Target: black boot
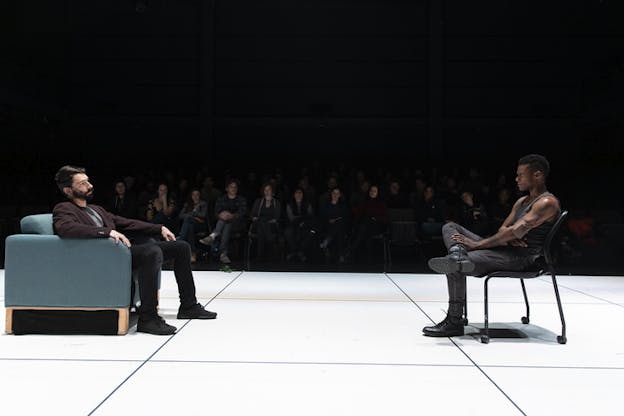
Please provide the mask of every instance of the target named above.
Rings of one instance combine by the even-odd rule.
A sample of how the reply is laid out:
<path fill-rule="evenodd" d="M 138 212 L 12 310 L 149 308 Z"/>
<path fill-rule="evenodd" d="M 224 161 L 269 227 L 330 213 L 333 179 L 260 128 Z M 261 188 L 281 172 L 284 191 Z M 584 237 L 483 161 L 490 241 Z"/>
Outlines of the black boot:
<path fill-rule="evenodd" d="M 469 258 L 466 250 L 464 246 L 459 244 L 455 244 L 449 248 L 449 252 L 448 256 L 431 258 L 428 262 L 428 266 L 435 271 L 442 274 L 448 274 L 456 272 L 465 273 L 470 273 L 474 271 L 475 267 L 474 263 Z"/>
<path fill-rule="evenodd" d="M 423 332 L 425 336 L 438 337 L 444 337 L 459 336 L 464 335 L 464 329 L 463 322 L 461 317 L 452 317 L 448 315 L 445 319 L 439 323 L 433 326 L 424 327 Z"/>
<path fill-rule="evenodd" d="M 441 322 L 433 326 L 423 328 L 423 335 L 437 337 L 447 337 L 464 335 L 464 326 L 462 317 L 464 310 L 464 301 L 451 300 L 449 304 L 446 318 Z"/>

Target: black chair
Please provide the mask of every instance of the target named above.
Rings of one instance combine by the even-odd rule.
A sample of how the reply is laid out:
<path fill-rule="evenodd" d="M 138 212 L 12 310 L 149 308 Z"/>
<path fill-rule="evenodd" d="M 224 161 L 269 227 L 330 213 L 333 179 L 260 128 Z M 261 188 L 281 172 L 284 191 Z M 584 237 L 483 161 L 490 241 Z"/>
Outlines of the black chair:
<path fill-rule="evenodd" d="M 256 243 L 258 238 L 257 226 L 256 222 L 251 222 L 247 234 L 247 239 L 245 248 L 244 253 L 246 268 L 247 271 L 251 271 L 251 261 L 252 247 L 255 241 Z M 285 241 L 281 232 L 280 231 L 280 227 L 278 222 L 276 225 L 277 228 L 276 233 L 276 240 L 273 244 L 273 248 L 280 252 L 279 253 L 280 261 L 283 261 L 285 256 Z"/>
<path fill-rule="evenodd" d="M 389 265 L 389 256 L 390 248 L 389 244 L 390 238 L 390 233 L 389 235 L 390 229 L 387 225 L 384 230 L 377 234 L 370 237 L 373 242 L 377 241 L 381 244 L 383 251 L 383 273 L 387 273 Z"/>
<path fill-rule="evenodd" d="M 485 276 L 484 287 L 484 327 L 480 339 L 482 343 L 489 343 L 490 335 L 488 309 L 488 283 L 491 278 L 511 278 L 520 279 L 526 307 L 526 315 L 521 318 L 522 324 L 528 324 L 530 311 L 529 304 L 525 287 L 524 279 L 529 279 L 536 278 L 543 275 L 550 274 L 552 281 L 559 311 L 562 327 L 562 331 L 561 335 L 557 336 L 557 342 L 564 345 L 567 341 L 566 334 L 566 326 L 556 278 L 555 261 L 552 251 L 552 246 L 553 240 L 558 233 L 567 216 L 568 212 L 564 210 L 559 216 L 552 228 L 545 239 L 542 256 L 535 263 L 536 267 L 532 270 L 522 271 L 497 271 L 489 273 Z M 467 302 L 464 306 L 464 323 L 467 324 Z"/>
<path fill-rule="evenodd" d="M 383 250 L 383 273 L 388 272 L 389 262 L 389 253 L 390 249 L 389 244 L 389 229 L 387 228 L 383 232 L 372 237 L 373 241 L 378 241 L 382 244 Z"/>

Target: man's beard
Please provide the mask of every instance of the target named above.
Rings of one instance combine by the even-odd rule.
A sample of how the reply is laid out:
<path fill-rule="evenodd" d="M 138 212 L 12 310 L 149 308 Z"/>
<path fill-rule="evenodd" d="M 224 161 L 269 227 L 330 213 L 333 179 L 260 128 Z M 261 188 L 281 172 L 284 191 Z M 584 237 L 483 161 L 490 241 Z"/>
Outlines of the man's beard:
<path fill-rule="evenodd" d="M 82 199 L 88 202 L 92 200 L 94 192 L 92 188 L 90 191 L 84 192 L 78 191 L 76 190 L 72 190 L 72 194 L 75 200 L 76 199 Z"/>

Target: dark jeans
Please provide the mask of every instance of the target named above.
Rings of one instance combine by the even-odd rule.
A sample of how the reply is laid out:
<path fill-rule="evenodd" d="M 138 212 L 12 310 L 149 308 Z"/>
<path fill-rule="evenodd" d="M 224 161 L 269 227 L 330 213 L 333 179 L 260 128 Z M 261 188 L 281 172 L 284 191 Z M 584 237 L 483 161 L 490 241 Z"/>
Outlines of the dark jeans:
<path fill-rule="evenodd" d="M 467 253 L 468 257 L 475 265 L 475 270 L 470 274 L 476 276 L 483 276 L 491 272 L 499 270 L 516 271 L 520 271 L 524 270 L 534 262 L 534 258 L 527 249 L 520 247 L 502 246 L 497 248 L 470 251 Z M 459 272 L 447 274 L 447 279 L 449 295 L 449 302 L 454 303 L 464 303 L 466 292 L 466 275 Z M 476 241 L 482 240 L 483 238 L 458 224 L 451 222 L 446 224 L 442 228 L 442 236 L 447 249 L 456 244 L 451 238 L 452 234 L 459 233 L 468 237 Z"/>
<path fill-rule="evenodd" d="M 218 236 L 220 236 L 219 253 L 227 255 L 229 249 L 229 245 L 230 239 L 231 234 L 241 231 L 245 225 L 242 220 L 238 219 L 239 220 L 226 221 L 219 219 L 216 224 L 215 228 L 213 232 Z"/>
<path fill-rule="evenodd" d="M 206 230 L 206 223 L 198 223 L 192 216 L 188 216 L 184 218 L 181 226 L 178 239 L 188 242 L 191 248 L 192 252 L 196 252 L 196 246 L 195 239 L 196 233 Z"/>
<path fill-rule="evenodd" d="M 179 293 L 181 307 L 188 307 L 198 302 L 195 296 L 195 286 L 191 270 L 190 255 L 190 245 L 184 241 L 158 241 L 130 246 L 133 270 L 138 270 L 139 280 L 139 290 L 141 305 L 138 310 L 140 319 L 149 319 L 157 317 L 157 310 L 158 274 L 161 269 L 163 260 L 174 260 L 174 271 Z"/>
<path fill-rule="evenodd" d="M 345 220 L 341 219 L 332 223 L 327 223 L 326 235 L 325 239 L 326 239 L 328 243 L 328 247 L 334 256 L 339 256 L 343 255 L 344 251 L 344 242 L 346 234 Z"/>
<path fill-rule="evenodd" d="M 277 223 L 272 223 L 259 219 L 252 225 L 255 229 L 257 236 L 257 253 L 258 257 L 264 257 L 266 254 L 266 246 L 271 245 L 275 246 L 277 242 L 278 236 L 278 228 Z"/>
<path fill-rule="evenodd" d="M 284 232 L 284 237 L 286 241 L 288 253 L 291 254 L 299 253 L 299 252 L 303 253 L 311 242 L 310 241 L 312 236 L 316 234 L 317 225 L 310 221 L 306 220 L 305 222 L 294 222 L 289 225 Z"/>

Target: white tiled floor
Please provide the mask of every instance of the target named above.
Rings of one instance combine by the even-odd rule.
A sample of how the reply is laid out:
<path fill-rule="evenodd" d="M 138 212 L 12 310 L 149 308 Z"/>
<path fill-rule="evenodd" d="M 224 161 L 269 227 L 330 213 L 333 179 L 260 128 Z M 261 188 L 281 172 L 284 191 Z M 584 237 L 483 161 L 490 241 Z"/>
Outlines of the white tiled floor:
<path fill-rule="evenodd" d="M 220 314 L 216 321 L 176 321 L 177 292 L 172 272 L 163 272 L 160 313 L 180 330 L 173 337 L 156 337 L 131 331 L 127 336 L 0 336 L 0 400 L 3 414 L 40 415 L 212 414 L 217 415 L 397 415 L 431 414 L 504 415 L 621 415 L 624 410 L 620 399 L 624 386 L 624 337 L 618 330 L 624 320 L 624 277 L 563 276 L 559 279 L 567 325 L 568 345 L 555 342 L 561 328 L 550 279 L 528 281 L 527 288 L 531 302 L 531 324 L 523 325 L 518 322 L 525 310 L 518 282 L 500 279 L 491 284 L 490 318 L 494 326 L 520 328 L 528 337 L 520 339 L 494 339 L 486 346 L 473 335 L 435 339 L 422 336 L 420 329 L 445 315 L 446 285 L 444 276 L 364 274 L 194 272 L 199 300 Z M 482 279 L 469 279 L 470 325 L 478 326 L 483 322 Z M 0 301 L 5 297 L 0 287 Z"/>

